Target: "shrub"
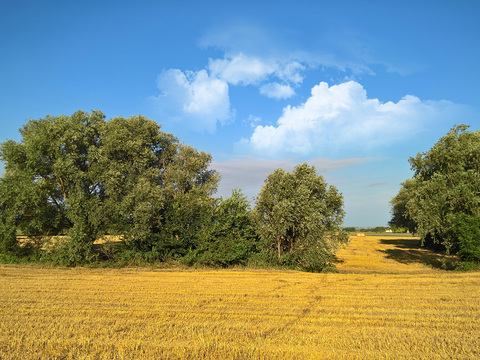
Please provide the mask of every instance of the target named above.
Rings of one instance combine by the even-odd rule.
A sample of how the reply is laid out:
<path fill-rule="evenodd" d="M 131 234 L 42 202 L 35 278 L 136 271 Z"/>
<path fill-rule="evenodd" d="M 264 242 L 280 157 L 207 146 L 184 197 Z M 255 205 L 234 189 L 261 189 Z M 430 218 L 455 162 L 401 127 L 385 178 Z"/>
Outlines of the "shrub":
<path fill-rule="evenodd" d="M 462 260 L 468 262 L 480 262 L 480 218 L 476 218 L 465 214 L 458 214 L 454 216 L 453 225 L 451 228 L 453 235 L 457 242 L 456 244 L 458 249 L 457 253 Z"/>
<path fill-rule="evenodd" d="M 455 271 L 476 271 L 480 270 L 480 263 L 476 262 L 471 262 L 465 261 L 455 268 Z"/>

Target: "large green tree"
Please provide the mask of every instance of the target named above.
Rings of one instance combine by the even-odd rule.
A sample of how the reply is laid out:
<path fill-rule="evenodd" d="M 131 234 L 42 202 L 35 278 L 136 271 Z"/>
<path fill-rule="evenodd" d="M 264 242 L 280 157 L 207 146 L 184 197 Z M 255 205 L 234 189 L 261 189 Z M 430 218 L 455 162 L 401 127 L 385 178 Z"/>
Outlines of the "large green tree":
<path fill-rule="evenodd" d="M 72 241 L 68 242 L 70 260 L 75 261 L 88 258 L 91 254 L 91 245 L 94 239 L 101 234 L 104 221 L 103 211 L 101 205 L 105 194 L 104 187 L 98 176 L 100 169 L 94 155 L 100 144 L 100 131 L 105 122 L 102 112 L 95 111 L 89 114 L 78 111 L 71 116 L 48 117 L 38 120 L 30 120 L 20 131 L 22 138 L 20 142 L 10 140 L 1 144 L 0 156 L 5 165 L 5 175 L 2 181 L 4 187 L 8 187 L 7 196 L 1 200 L 5 205 L 2 217 L 6 219 L 16 218 L 14 227 L 33 237 L 55 235 L 66 231 Z"/>
<path fill-rule="evenodd" d="M 441 245 L 449 251 L 458 251 L 458 231 L 459 219 L 480 217 L 480 131 L 468 131 L 468 125 L 458 125 L 453 128 L 429 150 L 409 159 L 414 174 L 412 178 L 403 183 L 398 195 L 392 200 L 393 212 L 394 217 L 391 222 L 408 224 L 415 227 L 415 232 L 426 241 Z M 464 221 L 465 225 L 473 222 Z"/>
<path fill-rule="evenodd" d="M 161 131 L 157 123 L 142 116 L 105 120 L 105 115 L 99 111 L 88 113 L 79 111 L 70 116 L 48 116 L 44 119 L 31 120 L 20 130 L 21 140 L 17 142 L 10 140 L 0 144 L 0 158 L 5 164 L 5 174 L 0 181 L 0 240 L 4 249 L 11 249 L 17 229 L 32 237 L 47 239 L 47 235 L 66 234 L 68 239 L 61 244 L 62 261 L 69 264 L 81 263 L 92 257 L 93 241 L 106 233 L 121 233 L 143 250 L 161 247 L 171 238 L 184 240 L 185 229 L 190 229 L 204 204 L 209 202 L 211 193 L 215 191 L 218 180 L 216 172 L 208 169 L 211 159 L 209 155 L 182 144 L 172 135 Z M 180 216 L 183 223 L 177 224 Z"/>
<path fill-rule="evenodd" d="M 287 172 L 279 168 L 268 176 L 257 198 L 254 213 L 258 232 L 265 250 L 275 254 L 279 262 L 288 261 L 312 271 L 320 270 L 331 263 L 334 253 L 338 248 L 340 244 L 346 242 L 348 237 L 341 227 L 344 218 L 343 197 L 334 186 L 328 186 L 323 177 L 316 174 L 315 168 L 304 164 L 296 166 L 293 172 Z"/>

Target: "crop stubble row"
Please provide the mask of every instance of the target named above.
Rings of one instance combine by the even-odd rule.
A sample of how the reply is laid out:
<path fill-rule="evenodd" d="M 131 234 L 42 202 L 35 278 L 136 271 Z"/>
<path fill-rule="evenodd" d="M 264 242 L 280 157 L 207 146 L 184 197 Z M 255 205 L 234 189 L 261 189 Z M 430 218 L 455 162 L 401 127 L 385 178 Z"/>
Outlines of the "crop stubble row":
<path fill-rule="evenodd" d="M 151 271 L 136 269 L 105 270 L 79 269 L 64 270 L 29 267 L 1 266 L 0 271 L 0 359 L 70 358 L 104 359 L 167 358 L 366 358 L 471 358 L 480 357 L 480 273 L 457 274 L 439 271 L 423 274 L 312 274 L 292 272 L 241 271 Z"/>

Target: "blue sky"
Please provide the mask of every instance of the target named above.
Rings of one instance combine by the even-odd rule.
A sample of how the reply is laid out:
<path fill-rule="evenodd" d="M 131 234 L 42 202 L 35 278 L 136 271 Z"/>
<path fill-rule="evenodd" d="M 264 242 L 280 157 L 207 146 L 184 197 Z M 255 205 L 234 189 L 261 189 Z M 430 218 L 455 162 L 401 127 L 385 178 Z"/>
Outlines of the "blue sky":
<path fill-rule="evenodd" d="M 217 195 L 225 197 L 237 186 L 253 201 L 267 175 L 279 166 L 290 171 L 297 163 L 308 162 L 344 195 L 347 226 L 385 226 L 390 218 L 389 200 L 398 192 L 401 182 L 412 176 L 407 158 L 428 149 L 455 124 L 465 123 L 478 130 L 480 123 L 480 73 L 478 66 L 480 55 L 480 2 L 475 0 L 443 1 L 200 1 L 41 1 L 3 0 L 0 4 L 0 140 L 19 139 L 18 130 L 28 119 L 98 109 L 109 117 L 141 114 L 155 120 L 185 143 L 212 154 L 212 166 L 223 175 Z"/>

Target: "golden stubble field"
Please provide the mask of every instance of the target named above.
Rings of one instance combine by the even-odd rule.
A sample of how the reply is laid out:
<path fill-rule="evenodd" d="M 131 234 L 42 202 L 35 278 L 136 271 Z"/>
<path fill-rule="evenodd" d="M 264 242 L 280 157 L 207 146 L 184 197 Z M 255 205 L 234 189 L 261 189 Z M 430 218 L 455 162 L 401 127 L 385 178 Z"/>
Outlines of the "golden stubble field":
<path fill-rule="evenodd" d="M 66 269 L 0 265 L 0 359 L 404 359 L 480 359 L 480 273 L 458 273 L 439 269 L 454 260 L 419 248 L 415 240 L 368 236 L 364 238 L 353 237 L 349 246 L 338 253 L 339 273 L 321 274 L 281 271 L 251 270 L 193 271 L 142 269 Z"/>

